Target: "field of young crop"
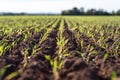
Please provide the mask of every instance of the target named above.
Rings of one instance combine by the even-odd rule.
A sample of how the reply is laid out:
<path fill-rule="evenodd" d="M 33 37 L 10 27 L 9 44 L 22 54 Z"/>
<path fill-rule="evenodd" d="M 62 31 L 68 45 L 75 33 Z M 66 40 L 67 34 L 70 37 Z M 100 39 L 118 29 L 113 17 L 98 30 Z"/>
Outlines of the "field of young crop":
<path fill-rule="evenodd" d="M 0 80 L 120 80 L 120 25 L 120 17 L 114 16 L 108 16 L 110 17 L 104 16 L 99 17 L 91 16 L 81 16 L 83 17 L 78 16 L 74 17 L 64 16 L 18 16 L 10 17 L 12 16 L 8 16 L 4 17 L 0 17 Z"/>

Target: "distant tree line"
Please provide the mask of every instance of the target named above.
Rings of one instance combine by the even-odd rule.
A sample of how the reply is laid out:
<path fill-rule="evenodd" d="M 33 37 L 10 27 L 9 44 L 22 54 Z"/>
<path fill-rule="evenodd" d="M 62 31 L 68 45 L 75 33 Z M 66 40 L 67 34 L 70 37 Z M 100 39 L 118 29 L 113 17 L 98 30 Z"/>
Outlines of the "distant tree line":
<path fill-rule="evenodd" d="M 0 15 L 5 15 L 3 16 L 12 15 L 28 15 L 25 13 L 17 13 L 5 12 L 6 13 L 2 12 L 4 13 L 0 13 Z"/>
<path fill-rule="evenodd" d="M 33 16 L 36 15 L 34 16 L 45 15 L 57 15 L 59 14 L 49 13 L 18 13 L 6 12 L 2 12 L 1 11 L 0 16 L 15 16 L 28 15 Z"/>
<path fill-rule="evenodd" d="M 77 7 L 73 7 L 75 8 L 69 10 L 65 10 L 61 12 L 61 15 L 120 15 L 120 8 L 119 10 L 115 12 L 116 11 L 109 12 L 103 9 L 97 9 L 99 10 L 93 9 L 88 9 L 86 12 L 82 6 L 79 10 Z"/>

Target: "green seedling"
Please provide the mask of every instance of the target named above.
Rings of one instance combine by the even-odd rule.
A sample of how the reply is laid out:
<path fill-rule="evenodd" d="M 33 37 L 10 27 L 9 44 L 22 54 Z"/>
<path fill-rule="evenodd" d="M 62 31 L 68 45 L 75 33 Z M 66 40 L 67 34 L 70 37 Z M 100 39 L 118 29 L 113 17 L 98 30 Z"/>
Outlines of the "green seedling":
<path fill-rule="evenodd" d="M 0 56 L 2 56 L 4 50 L 4 46 L 0 46 Z"/>
<path fill-rule="evenodd" d="M 60 64 L 58 64 L 57 57 L 53 59 L 51 59 L 49 55 L 45 55 L 45 57 L 50 63 L 52 67 L 54 78 L 56 80 L 60 79 L 59 78 L 59 71 L 58 73 L 59 69 L 59 67 L 60 69 L 62 65 L 62 61 Z"/>
<path fill-rule="evenodd" d="M 23 73 L 23 70 L 21 69 L 17 71 L 15 71 L 11 73 L 6 77 L 5 78 L 4 80 L 9 80 L 13 79 L 13 78 L 18 76 L 22 71 Z"/>
<path fill-rule="evenodd" d="M 117 73 L 115 71 L 112 73 L 111 80 L 116 80 L 117 76 Z"/>
<path fill-rule="evenodd" d="M 12 65 L 8 65 L 6 66 L 1 69 L 0 70 L 0 80 L 2 80 L 3 77 L 6 71 L 6 69 L 10 67 Z"/>
<path fill-rule="evenodd" d="M 105 53 L 103 57 L 103 62 L 105 62 L 109 56 L 109 53 Z"/>

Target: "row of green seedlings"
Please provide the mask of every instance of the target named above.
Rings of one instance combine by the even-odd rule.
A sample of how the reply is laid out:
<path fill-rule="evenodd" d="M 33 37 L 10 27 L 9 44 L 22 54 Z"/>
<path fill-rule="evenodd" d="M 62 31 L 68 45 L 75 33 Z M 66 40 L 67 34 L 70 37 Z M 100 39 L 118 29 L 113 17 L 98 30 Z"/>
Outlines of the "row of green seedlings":
<path fill-rule="evenodd" d="M 52 59 L 51 58 L 50 56 L 46 55 L 45 58 L 50 61 L 50 63 L 53 69 L 51 70 L 53 70 L 54 80 L 58 80 L 59 78 L 59 72 L 61 69 L 64 62 L 65 57 L 69 56 L 68 52 L 67 54 L 67 49 L 64 48 L 65 46 L 68 42 L 69 41 L 64 38 L 66 37 L 63 37 L 63 33 L 64 29 L 63 30 L 64 24 L 64 20 L 62 17 L 59 29 L 59 31 L 56 38 L 57 40 L 57 46 L 58 50 L 56 51 L 57 55 L 57 56 Z"/>
<path fill-rule="evenodd" d="M 53 23 L 51 27 L 46 29 L 47 31 L 42 38 L 39 43 L 40 46 L 44 40 L 46 40 L 49 34 L 58 24 L 60 20 L 61 19 L 56 19 L 58 20 L 54 23 Z M 52 60 L 49 55 L 45 55 L 45 58 L 50 61 L 50 63 L 53 68 L 53 72 L 55 75 L 56 73 L 54 73 L 55 72 L 56 72 L 56 64 L 57 64 L 56 60 Z M 37 52 L 41 50 L 41 47 L 37 48 L 39 47 L 35 46 L 32 54 L 33 54 L 33 57 L 36 53 Z"/>
<path fill-rule="evenodd" d="M 46 24 L 43 25 L 43 26 L 41 26 L 41 30 L 45 30 L 45 32 L 43 34 L 42 33 L 38 43 L 40 46 L 44 40 L 46 40 L 47 37 L 50 31 L 51 32 L 52 29 L 56 26 L 52 24 L 57 23 L 56 19 L 53 20 L 50 22 Z M 27 66 L 27 59 L 35 55 L 36 53 L 37 52 L 41 50 L 41 47 L 38 48 L 37 45 L 33 45 L 32 53 L 30 57 L 28 52 L 29 48 L 26 48 L 23 54 L 24 54 L 24 65 L 23 66 L 25 68 Z M 49 26 L 51 26 L 50 29 Z M 51 25 L 52 25 L 52 26 Z"/>
<path fill-rule="evenodd" d="M 46 22 L 47 25 L 47 22 L 49 22 L 49 20 L 45 20 L 47 21 L 43 20 L 44 22 L 43 21 L 42 23 L 42 19 L 40 24 L 36 24 L 33 26 L 26 26 L 27 27 L 23 29 L 22 27 L 17 27 L 17 30 L 12 30 L 11 26 L 8 27 L 11 28 L 11 29 L 14 33 L 9 34 L 3 38 L 0 42 L 0 56 L 4 55 L 5 52 L 10 49 L 16 45 L 20 42 L 22 41 L 26 41 L 28 37 L 32 36 L 33 35 L 32 32 L 36 33 L 43 29 L 46 25 L 45 24 L 41 24 L 45 22 Z M 21 35 L 23 36 L 21 36 L 16 39 L 15 37 L 15 40 L 13 35 L 16 35 L 14 36 L 19 35 L 17 36 Z M 10 39 L 12 40 L 8 40 L 7 37 L 10 38 L 8 37 L 12 37 Z M 34 30 L 31 32 L 29 31 Z M 22 25 L 24 26 L 26 25 Z M 41 27 L 42 26 L 44 27 Z"/>
<path fill-rule="evenodd" d="M 91 22 L 88 22 L 88 25 L 87 23 L 85 27 L 84 25 L 80 28 L 85 28 L 82 30 L 81 31 L 87 35 L 85 36 L 92 37 L 94 41 L 94 42 L 104 48 L 110 48 L 108 47 L 113 46 L 111 47 L 112 49 L 113 50 L 114 52 L 113 53 L 119 53 L 117 52 L 116 52 L 114 50 L 117 50 L 118 48 L 119 47 L 115 45 L 116 43 L 119 44 L 118 42 L 119 40 L 120 34 L 119 36 L 120 32 L 119 29 L 120 29 L 119 25 L 118 27 L 117 24 L 114 22 L 114 24 L 110 24 L 113 23 L 113 20 L 112 22 L 108 22 L 106 23 L 102 22 L 99 24 L 92 23 L 91 25 Z M 109 39 L 115 40 L 113 44 L 113 45 L 110 45 L 106 44 L 106 41 Z M 107 49 L 108 52 L 111 53 L 113 52 L 109 50 L 111 50 L 111 49 Z"/>
<path fill-rule="evenodd" d="M 51 22 L 47 23 L 40 27 L 42 28 L 39 30 L 44 30 L 46 31 L 42 34 L 41 35 L 41 36 L 38 43 L 38 44 L 42 45 L 40 44 L 47 38 L 48 34 L 50 31 L 51 29 L 52 31 L 52 27 L 50 27 L 50 28 L 48 27 L 52 25 L 54 28 L 53 24 L 56 22 L 57 22 L 56 19 L 52 20 Z M 37 45 L 33 45 L 32 53 L 30 57 L 34 56 L 38 50 L 39 51 L 41 48 L 42 47 L 38 48 Z M 26 62 L 28 57 L 29 54 L 28 53 L 29 48 L 26 48 L 24 54 L 24 61 Z M 25 65 L 26 64 L 28 63 L 25 63 Z M 36 29 L 37 29 L 37 28 L 36 27 Z"/>
<path fill-rule="evenodd" d="M 108 58 L 110 55 L 114 55 L 116 58 L 116 59 L 118 58 L 118 54 L 120 54 L 119 49 L 120 51 L 120 35 L 119 26 L 115 26 L 117 25 L 115 24 L 110 25 L 112 24 L 108 22 L 107 24 L 102 23 L 97 25 L 92 24 L 88 24 L 85 30 L 85 27 L 84 29 L 86 33 L 85 34 L 87 37 L 91 37 L 92 38 L 96 45 L 100 46 L 100 47 L 105 49 L 106 51 L 104 54 L 102 61 L 103 62 L 105 62 Z M 116 80 L 117 75 L 118 74 L 114 71 L 111 76 L 111 80 Z M 96 54 L 98 54 L 98 53 L 93 51 L 94 48 L 89 45 L 88 48 L 90 51 Z M 84 31 L 83 30 L 80 31 L 82 32 L 83 31 L 84 34 Z"/>
<path fill-rule="evenodd" d="M 19 74 L 22 73 L 25 68 L 27 66 L 27 58 L 28 58 L 28 48 L 25 49 L 25 51 L 23 53 L 24 54 L 24 64 L 23 67 L 20 69 L 19 70 L 15 71 L 8 75 L 4 80 L 11 80 L 13 78 L 19 75 Z M 39 28 L 41 27 L 41 31 L 42 29 L 46 29 L 47 31 L 45 34 L 42 35 L 44 37 L 40 38 L 40 42 L 39 43 L 41 43 L 41 41 L 44 41 L 45 40 L 45 36 L 47 36 L 48 32 L 50 32 L 50 30 L 52 30 L 52 29 L 47 29 L 48 26 L 52 25 L 55 22 L 56 19 L 55 20 L 53 20 L 50 23 L 48 23 L 46 25 L 43 25 L 43 26 L 39 26 Z M 4 75 L 7 68 L 10 67 L 11 65 L 8 65 L 2 68 L 0 71 L 1 74 L 0 74 L 0 78 L 2 78 L 3 75 Z M 35 47 L 32 53 L 32 57 L 35 54 L 35 51 L 37 51 L 38 49 L 35 50 Z M 40 30 L 40 29 L 37 28 L 35 28 L 38 29 L 37 31 Z M 49 30 L 49 31 L 48 30 Z M 47 33 L 47 34 L 46 33 Z"/>
<path fill-rule="evenodd" d="M 80 50 L 76 52 L 81 56 L 82 56 L 85 61 L 85 59 L 84 54 L 82 50 L 83 50 L 84 46 L 83 45 L 84 43 L 83 42 L 85 41 L 81 40 L 83 41 L 79 41 L 79 37 L 82 35 L 79 30 L 78 24 L 76 24 L 76 21 L 74 19 L 68 18 L 66 21 L 68 25 L 71 30 L 75 35 L 76 41 L 80 48 Z"/>
<path fill-rule="evenodd" d="M 120 44 L 120 40 L 119 36 L 120 38 L 119 32 L 120 34 L 119 29 L 119 27 L 115 27 L 115 25 L 111 26 L 107 26 L 106 24 L 106 26 L 102 25 L 104 23 L 96 25 L 94 24 L 90 24 L 90 21 L 89 24 L 84 24 L 81 22 L 79 22 L 71 20 L 72 26 L 77 26 L 76 29 L 76 33 L 78 33 L 77 36 L 80 36 L 82 34 L 87 37 L 89 38 L 93 38 L 92 39 L 95 44 L 96 45 L 100 46 L 102 48 L 106 49 L 105 57 L 106 56 L 112 54 L 110 53 L 114 53 L 114 54 L 117 58 L 118 53 L 119 55 Z M 93 50 L 94 48 L 93 46 L 89 45 L 88 48 L 89 52 L 94 53 L 92 54 L 96 54 L 99 53 Z M 112 43 L 105 43 L 110 39 L 116 40 L 111 44 Z M 84 42 L 83 39 L 80 43 L 83 48 L 84 46 L 83 47 Z M 75 24 L 78 23 L 80 24 Z"/>
<path fill-rule="evenodd" d="M 46 31 L 42 37 L 41 38 L 38 44 L 41 45 L 43 41 L 45 41 L 47 38 L 50 32 L 55 28 L 59 21 L 59 19 L 58 19 L 54 21 L 53 21 L 48 25 L 50 26 L 45 28 L 46 30 Z M 41 47 L 38 48 L 36 44 L 33 49 L 32 55 L 33 55 L 37 54 L 35 53 L 41 50 Z"/>
<path fill-rule="evenodd" d="M 79 38 L 81 35 L 81 33 L 88 37 L 90 37 L 97 34 L 100 34 L 98 41 L 102 41 L 101 42 L 99 45 L 98 43 L 94 43 L 97 45 L 101 47 L 102 47 L 100 44 L 103 44 L 102 42 L 104 41 L 104 46 L 105 45 L 106 45 L 105 43 L 106 39 L 108 39 L 109 37 L 106 38 L 104 35 L 110 36 L 110 34 L 113 35 L 115 35 L 114 40 L 116 36 L 116 41 L 112 44 L 112 48 L 114 45 L 114 47 L 118 47 L 116 48 L 118 49 L 114 48 L 114 52 L 112 52 L 116 54 L 113 54 L 117 57 L 119 53 L 118 50 L 119 47 L 120 49 L 120 39 L 118 33 L 119 35 L 118 29 L 120 29 L 114 26 L 111 27 L 111 28 L 108 26 L 105 27 L 101 25 L 102 26 L 98 26 L 100 27 L 96 26 L 91 25 L 93 26 L 88 26 L 84 28 L 83 24 L 82 27 L 80 24 L 76 24 L 77 21 L 71 20 L 70 21 L 66 20 L 69 22 L 67 22 L 70 27 L 71 25 L 71 30 L 72 28 L 73 32 L 75 32 L 76 36 L 76 38 Z M 94 47 L 90 44 L 87 46 L 86 52 L 90 52 L 90 55 L 89 53 L 87 58 L 85 58 L 85 55 L 83 51 L 82 53 L 82 49 L 86 46 L 84 46 L 84 40 L 83 40 L 79 42 L 79 40 L 77 41 L 81 48 L 81 51 L 78 51 L 78 55 L 79 53 L 87 63 L 88 62 L 89 56 L 92 54 L 99 54 L 99 53 L 94 51 Z M 107 50 L 108 48 L 108 46 L 105 46 L 104 48 L 105 48 L 107 52 L 105 53 L 104 54 L 102 62 L 105 62 L 109 56 L 111 52 L 112 51 Z M 117 73 L 114 71 L 111 76 L 111 80 L 115 80 L 117 76 Z M 96 37 L 92 37 L 92 39 L 94 38 Z M 97 41 L 96 39 L 94 42 Z M 116 31 L 113 30 L 117 29 L 116 30 Z M 109 30 L 109 32 L 106 31 Z M 95 28 L 97 27 L 98 27 L 99 28 Z"/>
<path fill-rule="evenodd" d="M 94 27 L 93 26 L 92 30 L 89 30 L 88 29 L 89 33 L 92 34 L 91 36 L 95 43 L 105 49 L 106 49 L 108 55 L 109 54 L 114 53 L 112 55 L 116 56 L 117 58 L 118 52 L 119 54 L 118 49 L 120 49 L 120 38 L 118 37 L 120 37 L 119 33 L 120 33 L 118 28 L 114 26 L 110 26 L 106 25 L 107 26 L 102 25 L 104 26 L 99 25 Z M 90 33 L 90 31 L 92 32 Z"/>

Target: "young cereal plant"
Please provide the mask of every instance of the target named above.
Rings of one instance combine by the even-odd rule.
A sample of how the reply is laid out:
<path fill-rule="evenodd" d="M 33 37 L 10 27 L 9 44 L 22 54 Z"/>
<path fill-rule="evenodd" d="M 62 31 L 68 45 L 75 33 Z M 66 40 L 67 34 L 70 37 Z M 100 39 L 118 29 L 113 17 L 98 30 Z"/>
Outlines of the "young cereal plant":
<path fill-rule="evenodd" d="M 24 69 L 27 65 L 28 53 L 28 48 L 26 48 L 25 51 L 21 51 L 21 52 L 24 56 L 24 62 L 23 67 Z"/>
<path fill-rule="evenodd" d="M 23 69 L 20 69 L 11 73 L 7 76 L 6 76 L 4 80 L 11 80 L 15 77 L 16 77 L 21 73 L 23 72 Z"/>
<path fill-rule="evenodd" d="M 59 72 L 58 72 L 60 68 L 62 62 L 59 64 L 58 65 L 57 57 L 53 59 L 51 59 L 49 55 L 45 55 L 45 57 L 50 63 L 51 64 L 54 77 L 55 80 L 58 80 L 59 78 Z"/>
<path fill-rule="evenodd" d="M 59 48 L 58 54 L 60 55 L 61 53 L 66 51 L 65 49 L 63 52 L 63 49 L 66 43 L 67 45 L 68 41 L 67 39 L 66 41 L 64 37 L 62 37 L 62 34 L 59 34 L 57 38 L 57 44 Z"/>
<path fill-rule="evenodd" d="M 103 57 L 102 63 L 103 62 L 104 63 L 107 59 L 109 57 L 109 53 L 105 53 Z"/>
<path fill-rule="evenodd" d="M 10 67 L 12 65 L 8 65 L 6 66 L 1 69 L 0 70 L 0 80 L 2 80 L 3 77 L 6 71 L 6 69 Z"/>
<path fill-rule="evenodd" d="M 112 73 L 111 80 L 120 80 L 120 78 L 117 78 L 117 73 L 115 71 Z"/>
<path fill-rule="evenodd" d="M 4 49 L 4 47 L 2 46 L 0 46 L 0 56 L 2 56 Z"/>

